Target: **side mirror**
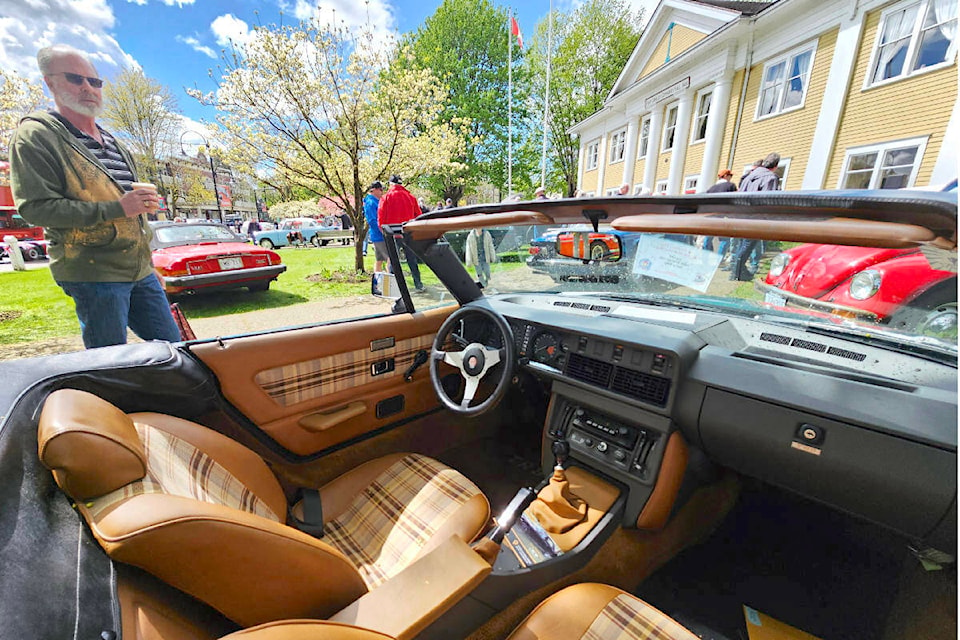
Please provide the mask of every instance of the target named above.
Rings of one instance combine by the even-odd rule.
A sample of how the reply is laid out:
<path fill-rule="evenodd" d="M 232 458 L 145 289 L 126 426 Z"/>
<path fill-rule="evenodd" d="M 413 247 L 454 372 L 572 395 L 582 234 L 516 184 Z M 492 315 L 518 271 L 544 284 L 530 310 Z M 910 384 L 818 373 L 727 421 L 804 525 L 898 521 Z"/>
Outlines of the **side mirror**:
<path fill-rule="evenodd" d="M 597 232 L 589 231 L 565 231 L 557 235 L 556 242 L 556 248 L 557 254 L 564 257 L 578 259 L 587 262 L 615 262 L 620 260 L 622 252 L 622 244 L 620 236 L 614 233 L 601 231 Z"/>
<path fill-rule="evenodd" d="M 401 298 L 402 295 L 394 274 L 386 272 L 376 272 L 372 275 L 371 284 L 371 292 L 374 296 L 393 300 Z"/>

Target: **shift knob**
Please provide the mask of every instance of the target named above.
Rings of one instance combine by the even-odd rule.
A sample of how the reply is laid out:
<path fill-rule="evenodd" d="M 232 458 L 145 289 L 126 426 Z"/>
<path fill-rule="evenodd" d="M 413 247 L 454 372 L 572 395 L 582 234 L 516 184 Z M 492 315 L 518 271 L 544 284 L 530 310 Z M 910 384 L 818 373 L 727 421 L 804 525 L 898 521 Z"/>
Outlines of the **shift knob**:
<path fill-rule="evenodd" d="M 556 459 L 556 465 L 562 467 L 569 455 L 570 448 L 569 443 L 565 440 L 559 439 L 552 442 L 552 452 Z"/>

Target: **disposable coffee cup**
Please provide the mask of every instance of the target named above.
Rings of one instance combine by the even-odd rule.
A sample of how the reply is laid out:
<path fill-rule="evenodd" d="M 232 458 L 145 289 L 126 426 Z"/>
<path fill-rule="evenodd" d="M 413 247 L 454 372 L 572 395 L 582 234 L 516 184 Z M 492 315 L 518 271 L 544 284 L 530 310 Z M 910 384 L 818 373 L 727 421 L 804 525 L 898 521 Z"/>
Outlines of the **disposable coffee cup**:
<path fill-rule="evenodd" d="M 150 183 L 142 182 L 132 182 L 131 185 L 132 189 L 137 190 L 139 189 L 151 191 L 154 195 L 157 195 L 157 188 L 154 184 Z M 147 207 L 151 209 L 156 209 L 158 205 L 154 203 L 152 203 Z"/>

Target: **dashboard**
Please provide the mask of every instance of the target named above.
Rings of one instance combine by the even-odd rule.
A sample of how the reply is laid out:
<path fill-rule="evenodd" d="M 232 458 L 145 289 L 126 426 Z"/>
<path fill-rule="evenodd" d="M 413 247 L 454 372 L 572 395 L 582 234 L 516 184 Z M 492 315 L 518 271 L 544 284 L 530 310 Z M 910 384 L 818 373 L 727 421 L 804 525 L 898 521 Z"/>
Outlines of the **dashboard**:
<path fill-rule="evenodd" d="M 953 366 L 800 327 L 714 312 L 676 310 L 550 294 L 525 294 L 486 298 L 481 302 L 508 319 L 521 366 L 548 386 L 552 397 L 543 436 L 543 470 L 553 465 L 549 443 L 560 438 L 569 442 L 572 458 L 625 484 L 630 492 L 624 521 L 635 519 L 655 486 L 666 437 L 677 431 L 716 464 L 788 489 L 944 550 L 956 548 L 957 369 Z"/>

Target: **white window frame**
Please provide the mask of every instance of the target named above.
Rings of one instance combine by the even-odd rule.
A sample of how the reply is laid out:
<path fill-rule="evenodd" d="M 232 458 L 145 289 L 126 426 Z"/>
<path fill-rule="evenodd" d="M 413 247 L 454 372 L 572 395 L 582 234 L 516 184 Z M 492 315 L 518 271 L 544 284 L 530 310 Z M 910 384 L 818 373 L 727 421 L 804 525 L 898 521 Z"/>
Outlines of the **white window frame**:
<path fill-rule="evenodd" d="M 877 164 L 873 167 L 870 182 L 867 188 L 874 189 L 878 188 L 880 171 L 883 167 L 883 159 L 886 152 L 893 149 L 915 146 L 917 149 L 913 164 L 906 187 L 914 187 L 929 137 L 920 137 L 918 138 L 904 139 L 861 146 L 847 149 L 843 164 L 843 169 L 839 177 L 837 189 L 844 189 L 851 159 L 855 156 L 876 152 L 878 160 Z"/>
<path fill-rule="evenodd" d="M 638 152 L 637 159 L 646 159 L 649 154 L 650 148 L 650 138 L 651 116 L 647 115 L 641 119 L 638 137 Z"/>
<path fill-rule="evenodd" d="M 665 194 L 667 191 L 668 183 L 668 179 L 664 179 L 656 181 L 655 186 L 653 193 L 656 195 Z"/>
<path fill-rule="evenodd" d="M 588 171 L 598 169 L 599 139 L 588 144 L 586 148 L 585 169 Z"/>
<path fill-rule="evenodd" d="M 626 129 L 622 129 L 612 133 L 610 137 L 610 146 L 609 163 L 612 164 L 623 162 L 624 156 L 626 137 Z"/>
<path fill-rule="evenodd" d="M 640 196 L 642 191 L 646 188 L 643 183 L 636 183 L 633 185 L 632 194 L 634 196 Z"/>
<path fill-rule="evenodd" d="M 697 191 L 696 190 L 699 184 L 700 174 L 690 175 L 684 178 L 683 187 L 681 193 L 685 193 L 689 190 Z"/>
<path fill-rule="evenodd" d="M 610 197 L 613 196 L 617 196 L 619 192 L 620 187 L 610 187 L 612 188 L 607 188 L 604 193 L 604 196 Z"/>
<path fill-rule="evenodd" d="M 809 91 L 810 82 L 816 62 L 817 42 L 813 41 L 793 49 L 775 58 L 768 60 L 764 65 L 760 78 L 760 84 L 754 118 L 755 121 L 771 118 L 785 113 L 789 113 L 804 108 L 806 97 Z M 783 103 L 787 93 L 784 89 L 789 81 L 787 76 L 792 66 L 792 62 L 795 58 L 809 52 L 810 59 L 799 104 L 784 108 Z M 763 103 L 764 85 L 768 69 L 784 63 L 784 76 L 779 83 L 781 87 L 777 100 L 777 105 L 771 113 L 761 114 L 761 107 Z"/>
<path fill-rule="evenodd" d="M 864 81 L 863 89 L 880 86 L 946 67 L 954 64 L 957 54 L 957 38 L 956 33 L 944 61 L 940 63 L 914 70 L 912 69 L 916 62 L 916 56 L 925 18 L 934 0 L 908 0 L 890 7 L 882 12 L 874 42 L 869 64 Z M 884 30 L 891 17 L 908 9 L 917 4 L 919 8 L 910 34 L 903 69 L 900 74 L 879 80 L 873 81 L 876 72 Z"/>
<path fill-rule="evenodd" d="M 711 86 L 698 92 L 695 99 L 696 106 L 690 136 L 690 145 L 706 142 L 707 134 L 706 130 L 709 125 L 709 118 L 713 109 L 713 97 L 714 87 Z M 701 109 L 703 100 L 708 94 L 710 97 L 710 104 L 706 113 L 701 113 Z M 699 127 L 699 122 L 704 121 L 704 135 L 700 138 L 696 138 Z"/>
<path fill-rule="evenodd" d="M 665 152 L 672 151 L 676 146 L 677 142 L 675 132 L 678 123 L 677 121 L 679 110 L 679 102 L 674 103 L 666 106 L 665 111 L 664 124 L 661 142 L 661 152 Z M 666 147 L 668 135 L 671 131 L 674 133 L 671 147 Z M 672 127 L 670 124 L 670 113 L 674 111 L 674 121 Z"/>

